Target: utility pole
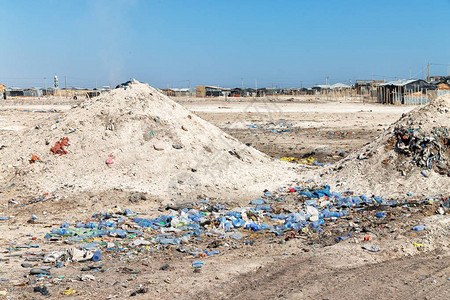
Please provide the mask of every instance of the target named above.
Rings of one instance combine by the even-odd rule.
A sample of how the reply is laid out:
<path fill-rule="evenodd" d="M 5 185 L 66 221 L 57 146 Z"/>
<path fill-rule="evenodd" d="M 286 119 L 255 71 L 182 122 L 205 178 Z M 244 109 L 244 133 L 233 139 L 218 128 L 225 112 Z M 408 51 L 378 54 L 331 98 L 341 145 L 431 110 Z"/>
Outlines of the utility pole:
<path fill-rule="evenodd" d="M 66 74 L 65 77 L 65 89 L 67 89 L 67 85 Z"/>
<path fill-rule="evenodd" d="M 244 89 L 243 84 L 243 78 L 241 78 L 241 89 L 243 90 Z"/>
<path fill-rule="evenodd" d="M 430 63 L 428 63 L 427 66 L 427 82 L 431 81 L 430 80 Z"/>
<path fill-rule="evenodd" d="M 44 89 L 47 90 L 46 83 L 46 77 L 44 77 Z"/>
<path fill-rule="evenodd" d="M 256 93 L 255 97 L 257 97 L 257 92 L 258 90 L 257 85 L 257 81 L 255 78 L 255 87 Z"/>

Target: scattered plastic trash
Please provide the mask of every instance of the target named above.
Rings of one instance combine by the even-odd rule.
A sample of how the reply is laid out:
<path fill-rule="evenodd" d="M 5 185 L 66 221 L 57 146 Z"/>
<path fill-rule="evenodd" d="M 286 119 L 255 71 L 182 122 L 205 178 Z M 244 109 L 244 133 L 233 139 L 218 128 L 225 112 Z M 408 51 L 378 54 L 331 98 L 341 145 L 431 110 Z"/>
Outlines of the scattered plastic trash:
<path fill-rule="evenodd" d="M 114 163 L 115 156 L 111 153 L 108 155 L 107 161 L 106 159 L 106 164 L 109 165 L 115 164 Z"/>
<path fill-rule="evenodd" d="M 202 268 L 204 264 L 204 262 L 202 261 L 196 261 L 192 262 L 192 267 L 195 268 Z"/>
<path fill-rule="evenodd" d="M 41 274 L 46 275 L 50 275 L 50 271 L 49 269 L 39 268 L 34 268 L 30 270 L 30 275 L 39 275 Z"/>
<path fill-rule="evenodd" d="M 101 258 L 102 252 L 98 250 L 96 251 L 95 251 L 92 257 L 92 261 L 96 262 L 101 260 Z"/>
<path fill-rule="evenodd" d="M 419 225 L 414 227 L 413 226 L 412 230 L 417 231 L 421 231 L 425 229 L 426 225 Z"/>
<path fill-rule="evenodd" d="M 33 291 L 36 293 L 40 293 L 45 296 L 50 295 L 50 294 L 46 286 L 42 286 L 44 287 L 34 287 Z"/>
<path fill-rule="evenodd" d="M 375 214 L 375 217 L 379 218 L 383 218 L 386 217 L 386 213 L 384 212 L 379 212 Z"/>
<path fill-rule="evenodd" d="M 37 156 L 33 154 L 32 155 L 32 156 L 29 162 L 31 164 L 35 163 L 36 162 L 41 162 L 41 159 Z"/>
<path fill-rule="evenodd" d="M 362 248 L 368 251 L 373 252 L 379 252 L 381 249 L 377 246 L 372 245 L 368 244 L 364 245 L 363 244 Z"/>
<path fill-rule="evenodd" d="M 69 138 L 65 137 L 63 138 L 61 138 L 61 140 L 56 142 L 55 145 L 49 150 L 54 154 L 52 155 L 60 154 L 58 155 L 63 155 L 68 153 L 66 149 L 64 148 L 70 146 L 69 142 Z"/>

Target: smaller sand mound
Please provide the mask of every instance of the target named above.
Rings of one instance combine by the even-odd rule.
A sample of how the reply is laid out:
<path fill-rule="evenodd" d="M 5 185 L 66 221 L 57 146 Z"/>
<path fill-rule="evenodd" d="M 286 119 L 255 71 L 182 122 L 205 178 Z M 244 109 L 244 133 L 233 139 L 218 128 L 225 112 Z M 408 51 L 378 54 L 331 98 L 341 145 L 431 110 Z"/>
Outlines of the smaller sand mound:
<path fill-rule="evenodd" d="M 354 153 L 348 158 L 340 162 L 321 178 L 322 181 L 328 183 L 338 189 L 348 189 L 359 193 L 374 194 L 386 197 L 391 197 L 401 196 L 410 193 L 429 196 L 449 193 L 450 181 L 450 95 L 446 95 L 425 106 L 417 108 L 404 116 L 388 128 L 385 133 L 362 149 Z"/>

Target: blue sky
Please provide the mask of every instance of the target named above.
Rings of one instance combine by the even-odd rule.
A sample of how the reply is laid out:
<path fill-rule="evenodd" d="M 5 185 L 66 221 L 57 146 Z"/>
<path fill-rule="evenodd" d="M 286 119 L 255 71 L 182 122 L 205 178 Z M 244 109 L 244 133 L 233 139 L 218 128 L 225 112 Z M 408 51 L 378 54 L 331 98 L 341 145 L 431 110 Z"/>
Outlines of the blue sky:
<path fill-rule="evenodd" d="M 425 75 L 426 62 L 432 62 L 431 75 L 446 75 L 450 68 L 446 64 L 450 63 L 450 0 L 422 1 L 360 1 L 230 0 L 225 1 L 213 0 L 130 0 L 50 1 L 0 0 L 0 82 L 13 86 L 44 86 L 44 76 L 48 86 L 56 73 L 60 79 L 60 86 L 64 86 L 64 75 L 67 79 L 67 85 L 91 87 L 116 84 L 134 78 L 158 87 L 187 87 L 189 79 L 193 87 L 199 83 L 231 87 L 243 85 L 254 87 L 256 79 L 259 87 L 270 86 L 294 87 L 325 83 L 326 77 L 333 83 L 359 79 L 370 79 L 372 74 L 378 79 L 421 77 Z"/>

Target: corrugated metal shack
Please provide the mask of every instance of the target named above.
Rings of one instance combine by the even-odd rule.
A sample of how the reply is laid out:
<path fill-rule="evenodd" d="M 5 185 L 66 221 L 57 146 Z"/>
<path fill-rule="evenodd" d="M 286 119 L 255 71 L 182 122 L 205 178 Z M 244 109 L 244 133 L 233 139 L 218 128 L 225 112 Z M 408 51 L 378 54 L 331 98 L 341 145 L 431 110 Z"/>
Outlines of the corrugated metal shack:
<path fill-rule="evenodd" d="M 402 104 L 409 105 L 425 104 L 428 103 L 427 96 L 427 92 L 436 88 L 435 86 L 423 80 L 419 79 L 399 79 L 401 80 L 392 81 L 380 84 L 377 87 L 377 99 L 379 103 L 388 104 L 394 104 L 398 105 Z"/>
<path fill-rule="evenodd" d="M 196 96 L 199 97 L 218 97 L 223 95 L 223 88 L 215 86 L 196 86 Z"/>

